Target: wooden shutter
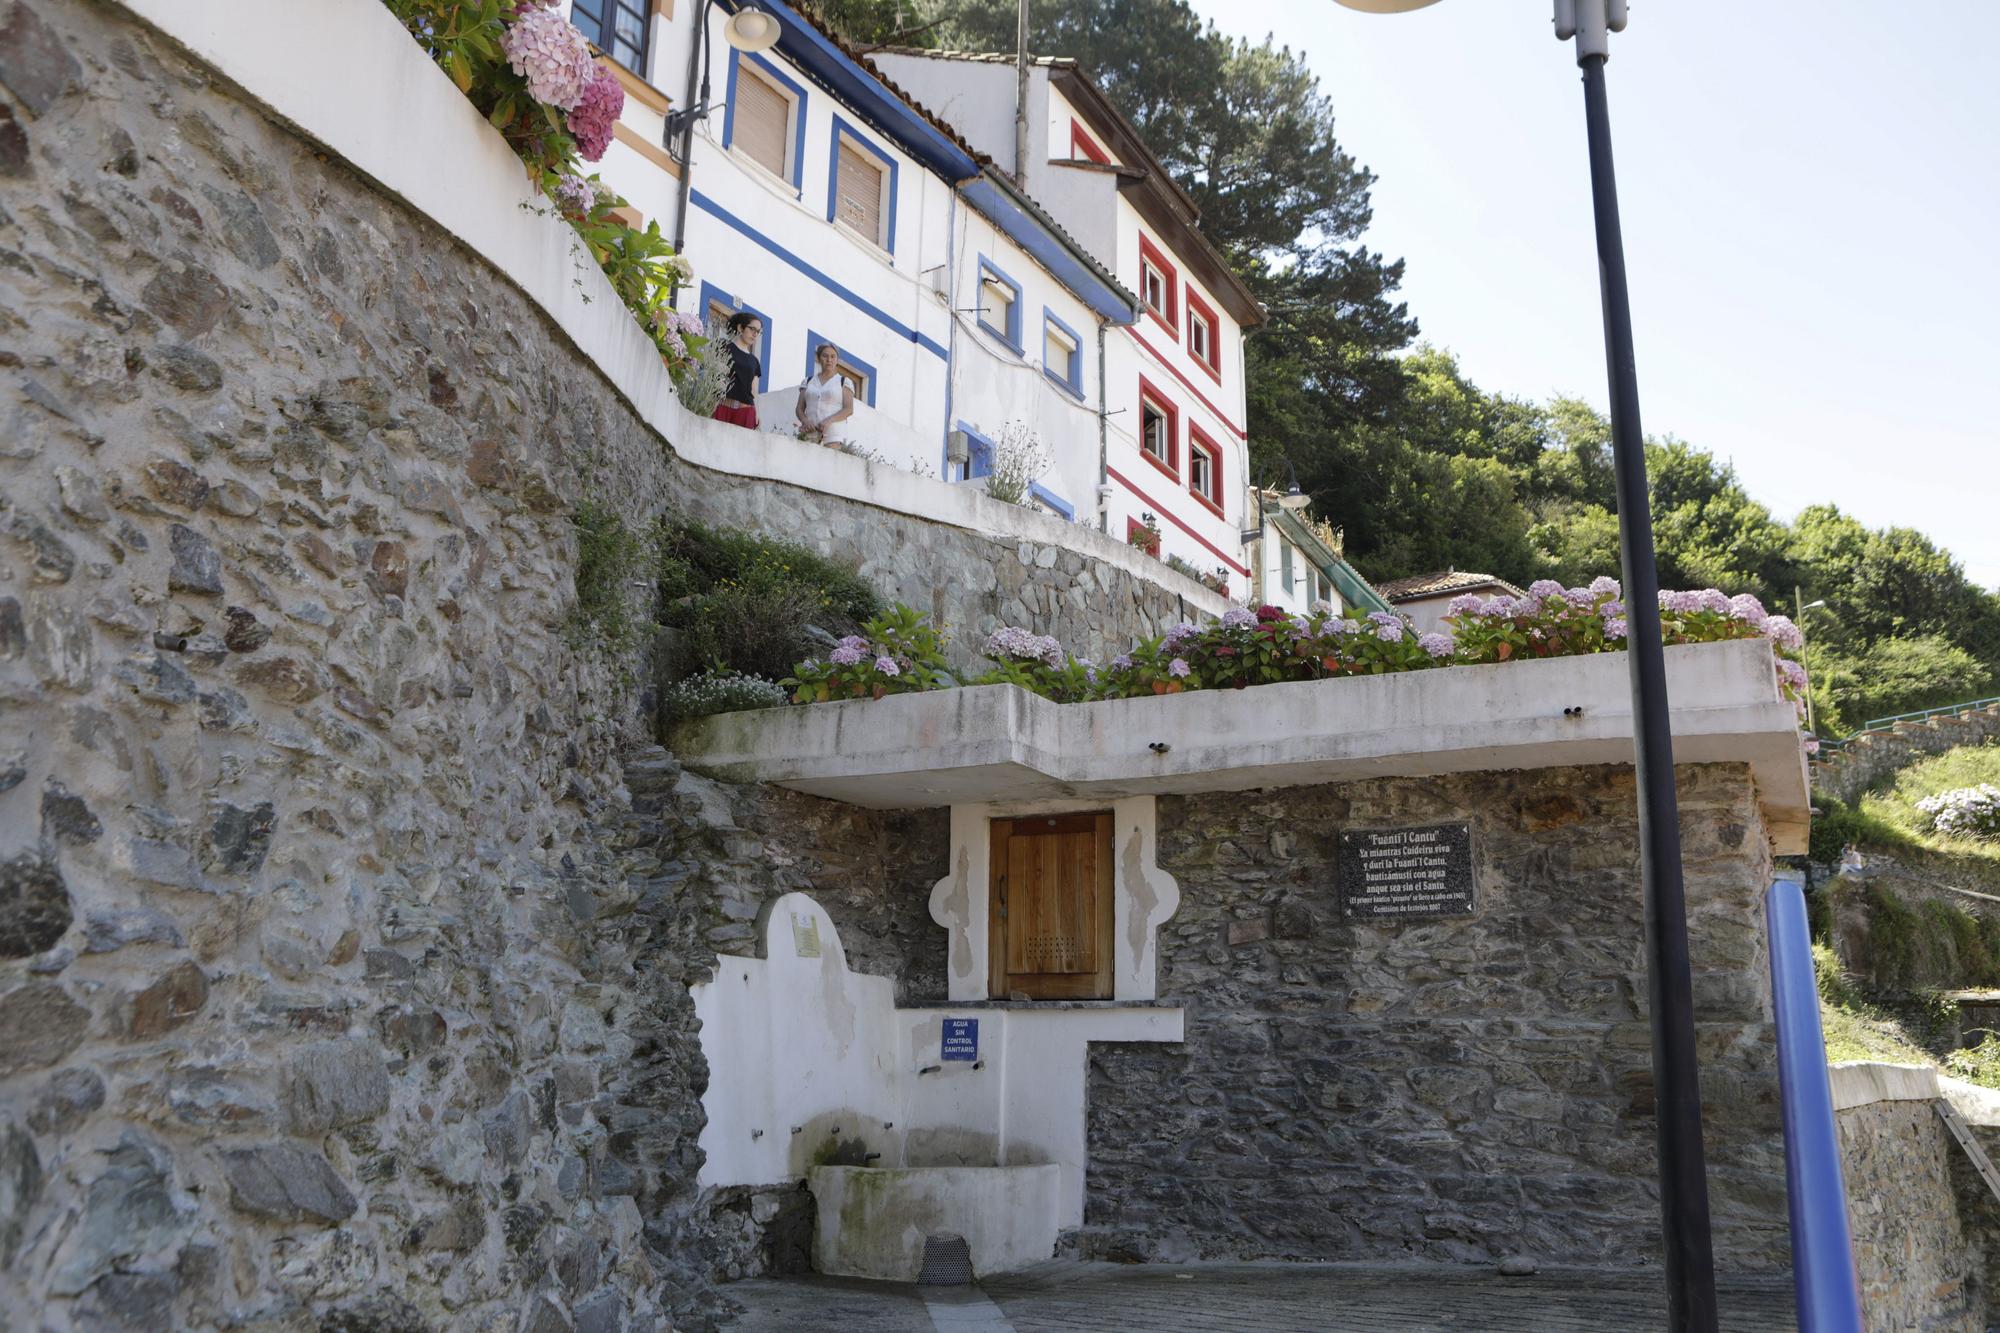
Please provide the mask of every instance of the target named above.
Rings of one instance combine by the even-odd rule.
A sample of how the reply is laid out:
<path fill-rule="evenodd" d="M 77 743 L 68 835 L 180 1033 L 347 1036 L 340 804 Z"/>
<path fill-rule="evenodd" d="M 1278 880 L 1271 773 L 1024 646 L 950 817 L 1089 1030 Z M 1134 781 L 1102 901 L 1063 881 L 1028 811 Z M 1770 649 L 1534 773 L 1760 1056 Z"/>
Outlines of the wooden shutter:
<path fill-rule="evenodd" d="M 770 84 L 752 72 L 745 60 L 739 71 L 731 144 L 777 176 L 787 178 L 786 165 L 791 106 L 789 100 Z"/>
<path fill-rule="evenodd" d="M 882 224 L 883 169 L 863 151 L 843 138 L 839 146 L 838 169 L 837 219 L 877 245 L 883 245 Z"/>
<path fill-rule="evenodd" d="M 998 820 L 993 824 L 992 879 L 993 992 L 1001 998 L 1018 991 L 1032 998 L 1111 998 L 1113 963 L 1113 883 L 1109 813 Z"/>

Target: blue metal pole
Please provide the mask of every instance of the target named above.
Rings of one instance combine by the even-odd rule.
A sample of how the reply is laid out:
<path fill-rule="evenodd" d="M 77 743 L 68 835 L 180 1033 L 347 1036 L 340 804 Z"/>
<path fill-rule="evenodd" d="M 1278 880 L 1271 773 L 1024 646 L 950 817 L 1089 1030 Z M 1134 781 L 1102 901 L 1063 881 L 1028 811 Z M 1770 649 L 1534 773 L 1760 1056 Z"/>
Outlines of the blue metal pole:
<path fill-rule="evenodd" d="M 1863 1323 L 1811 948 L 1806 906 L 1800 883 L 1782 878 L 1771 885 L 1766 896 L 1767 928 L 1776 1028 L 1796 1306 L 1801 1333 L 1862 1333 Z"/>

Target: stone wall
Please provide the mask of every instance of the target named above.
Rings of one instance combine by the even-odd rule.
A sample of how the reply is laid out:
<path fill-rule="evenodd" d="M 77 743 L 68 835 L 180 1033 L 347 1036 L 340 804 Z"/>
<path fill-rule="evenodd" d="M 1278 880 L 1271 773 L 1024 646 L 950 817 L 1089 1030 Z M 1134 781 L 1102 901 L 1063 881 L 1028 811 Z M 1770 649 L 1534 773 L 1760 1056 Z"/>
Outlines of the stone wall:
<path fill-rule="evenodd" d="M 1091 1061 L 1088 1117 L 1091 1164 L 1081 1252 L 1105 1257 L 1491 1261 L 1522 1252 L 1545 1264 L 1657 1264 L 1653 1102 L 1633 784 L 1629 769 L 1587 768 L 1391 780 L 1159 801 L 1160 867 L 1178 879 L 1182 905 L 1161 933 L 1160 998 L 1187 1005 L 1187 1042 L 1177 1046 L 1098 1046 Z M 1682 770 L 1681 802 L 1716 1248 L 1734 1270 L 1771 1270 L 1787 1264 L 1782 1155 L 1759 899 L 1771 865 L 1747 769 L 1722 765 Z M 1476 916 L 1388 925 L 1341 918 L 1333 874 L 1341 830 L 1462 819 L 1471 822 L 1480 897 Z"/>
<path fill-rule="evenodd" d="M 1873 1066 L 1835 1067 L 1833 1074 L 1837 1127 L 1855 1263 L 1867 1329 L 1977 1333 L 1987 1327 L 1982 1283 L 1984 1264 L 1976 1242 L 1961 1223 L 1960 1196 L 1954 1191 L 1954 1160 L 1964 1157 L 1937 1112 L 1936 1080 L 1932 1071 Z M 1879 1070 L 1888 1076 L 1887 1087 L 1857 1097 L 1854 1085 Z M 1911 1082 L 1920 1082 L 1932 1095 L 1914 1096 Z"/>
<path fill-rule="evenodd" d="M 1917 760 L 1965 745 L 1990 744 L 2000 740 L 2000 703 L 1974 711 L 1897 724 L 1888 730 L 1857 735 L 1844 747 L 1811 764 L 1812 789 L 1851 804 L 1876 783 Z"/>
<path fill-rule="evenodd" d="M 697 792 L 631 809 L 620 759 L 646 732 L 628 670 L 570 635 L 575 503 L 593 497 L 640 523 L 677 500 L 710 520 L 736 514 L 761 483 L 693 475 L 517 290 L 418 216 L 256 109 L 112 5 L 74 0 L 0 2 L 0 1278 L 0 1324 L 46 1327 L 525 1328 L 699 1326 L 716 1305 L 706 1283 L 776 1263 L 789 1199 L 697 1190 L 703 1069 L 687 992 L 760 899 L 823 864 L 932 876 L 920 828 L 771 801 L 772 828 L 756 835 L 712 826 Z M 1026 587 L 995 569 L 1049 570 L 1041 552 L 954 536 L 927 546 L 903 536 L 946 586 Z M 895 939 L 910 913 L 879 887 L 835 902 Z M 858 552 L 879 512 L 853 502 L 817 511 Z M 650 755 L 631 774 L 642 795 L 679 776 Z M 1179 605 L 1156 586 L 1157 605 L 1129 623 L 1161 624 Z"/>
<path fill-rule="evenodd" d="M 1116 566 L 1048 542 L 1000 542 L 967 529 L 930 522 L 820 492 L 774 483 L 746 483 L 739 478 L 690 466 L 676 470 L 674 493 L 684 511 L 711 524 L 746 529 L 806 544 L 826 556 L 857 568 L 889 602 L 901 602 L 927 613 L 953 635 L 948 653 L 958 665 L 992 666 L 978 660 L 978 646 L 990 631 L 1004 624 L 1027 626 L 1057 637 L 1073 654 L 1102 662 L 1180 621 L 1205 618 L 1202 607 Z"/>

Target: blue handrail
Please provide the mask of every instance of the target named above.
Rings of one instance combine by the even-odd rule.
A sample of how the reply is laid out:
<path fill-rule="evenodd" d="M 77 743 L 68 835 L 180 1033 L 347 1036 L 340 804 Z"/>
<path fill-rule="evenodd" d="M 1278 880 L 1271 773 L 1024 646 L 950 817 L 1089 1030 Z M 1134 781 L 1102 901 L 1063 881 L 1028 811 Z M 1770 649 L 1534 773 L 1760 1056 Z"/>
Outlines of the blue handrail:
<path fill-rule="evenodd" d="M 1801 1333 L 1861 1333 L 1863 1324 L 1811 946 L 1806 907 L 1800 883 L 1791 879 L 1778 879 L 1768 889 L 1765 902 L 1776 1029 L 1796 1307 Z"/>

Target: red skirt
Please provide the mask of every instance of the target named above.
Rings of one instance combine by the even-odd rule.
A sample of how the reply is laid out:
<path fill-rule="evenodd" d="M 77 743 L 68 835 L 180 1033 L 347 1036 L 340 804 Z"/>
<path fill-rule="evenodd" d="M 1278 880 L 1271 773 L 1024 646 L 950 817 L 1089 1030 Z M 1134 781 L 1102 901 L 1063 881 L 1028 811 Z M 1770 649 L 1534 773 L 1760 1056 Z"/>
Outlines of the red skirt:
<path fill-rule="evenodd" d="M 759 422 L 755 408 L 751 406 L 724 403 L 718 405 L 713 414 L 713 419 L 754 430 L 758 428 Z"/>

